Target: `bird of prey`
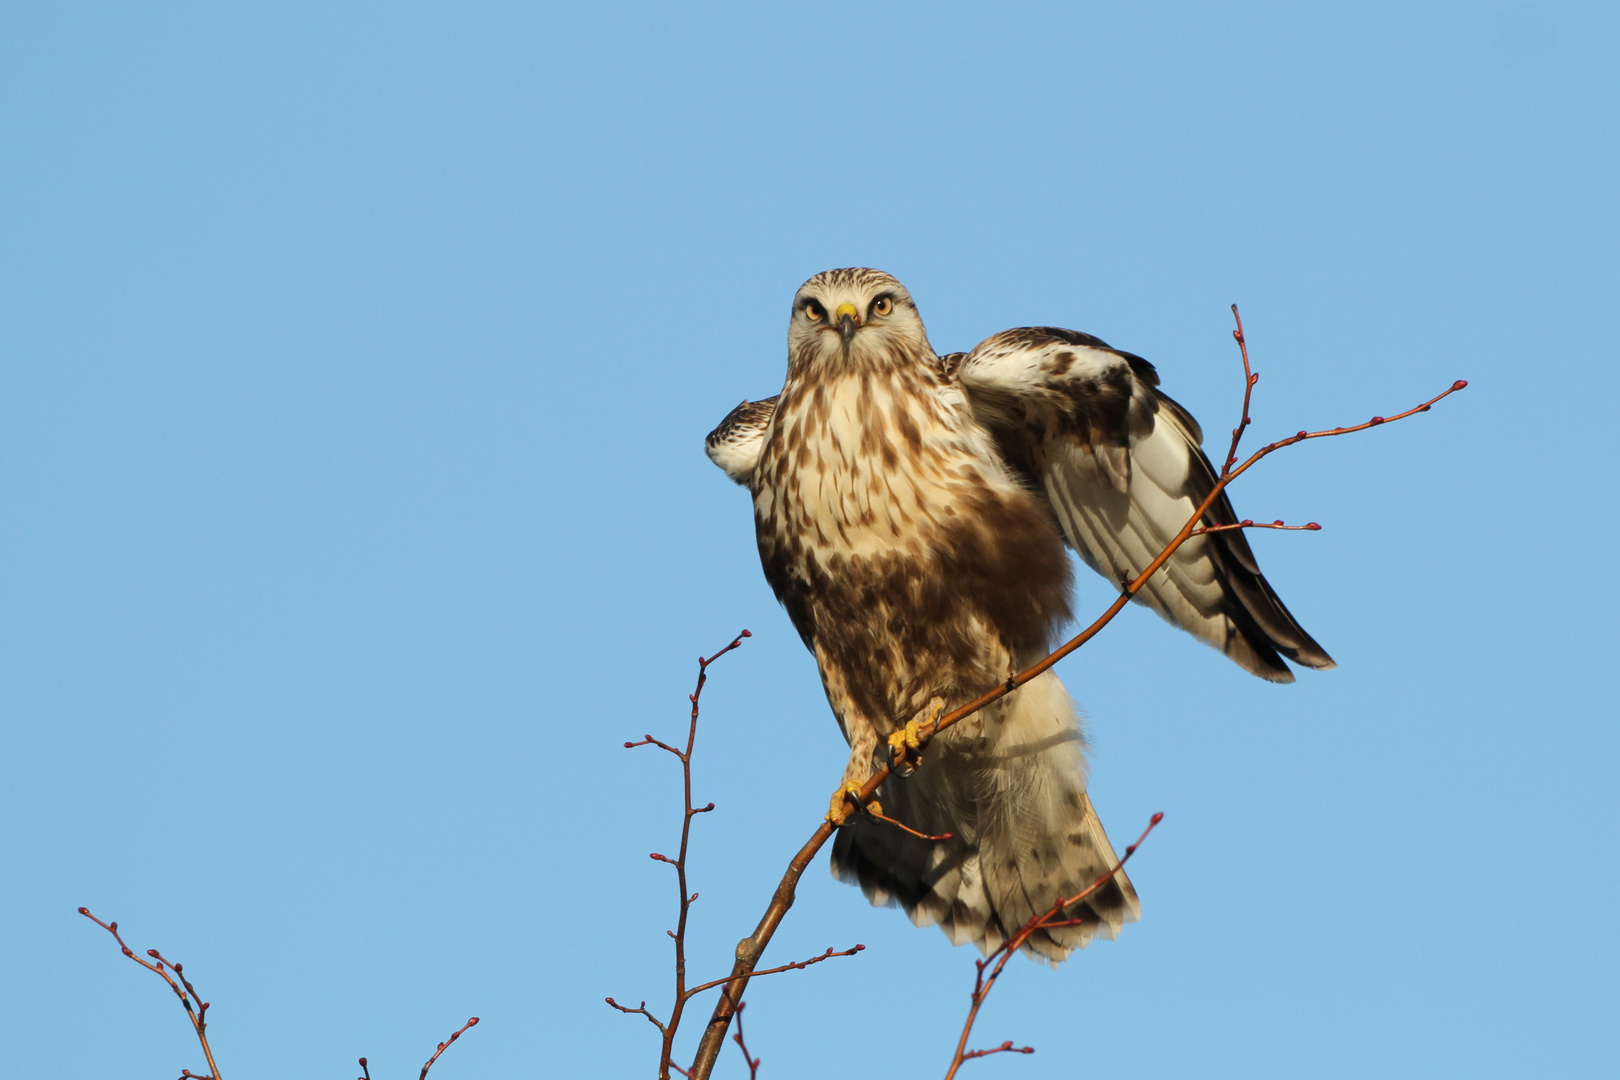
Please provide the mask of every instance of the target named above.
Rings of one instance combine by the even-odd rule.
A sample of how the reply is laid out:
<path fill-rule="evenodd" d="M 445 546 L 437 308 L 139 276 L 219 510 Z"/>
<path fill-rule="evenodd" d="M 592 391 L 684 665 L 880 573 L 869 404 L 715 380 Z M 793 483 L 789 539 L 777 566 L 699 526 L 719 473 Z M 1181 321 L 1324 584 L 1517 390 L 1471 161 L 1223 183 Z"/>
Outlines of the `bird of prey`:
<path fill-rule="evenodd" d="M 1033 917 L 1106 875 L 1117 859 L 1086 793 L 1084 738 L 1067 691 L 1051 670 L 935 738 L 910 776 L 891 776 L 877 793 L 884 813 L 934 841 L 855 810 L 848 798 L 891 752 L 915 748 L 918 728 L 1046 656 L 1071 614 L 1072 575 L 1064 544 L 1115 585 L 1144 568 L 1185 523 L 1216 481 L 1196 420 L 1160 390 L 1153 365 L 1087 334 L 1044 326 L 1003 331 L 965 353 L 935 354 L 909 291 L 881 270 L 853 268 L 820 272 L 797 290 L 790 316 L 786 381 L 777 397 L 740 405 L 706 438 L 709 457 L 752 495 L 758 547 L 766 579 L 817 662 L 828 701 L 852 752 L 828 818 L 840 826 L 831 857 L 835 876 L 859 885 L 873 904 L 899 904 L 917 925 L 938 924 L 952 940 L 992 951 Z M 1295 620 L 1264 578 L 1240 529 L 1191 538 L 1135 598 L 1263 679 L 1292 682 L 1288 661 L 1323 670 L 1334 662 Z M 1122 871 L 1067 915 L 1077 923 L 1031 936 L 1025 951 L 1056 964 L 1097 935 L 1110 938 L 1139 911 L 1135 890 Z M 1237 522 L 1224 492 L 1205 515 L 1209 525 Z"/>

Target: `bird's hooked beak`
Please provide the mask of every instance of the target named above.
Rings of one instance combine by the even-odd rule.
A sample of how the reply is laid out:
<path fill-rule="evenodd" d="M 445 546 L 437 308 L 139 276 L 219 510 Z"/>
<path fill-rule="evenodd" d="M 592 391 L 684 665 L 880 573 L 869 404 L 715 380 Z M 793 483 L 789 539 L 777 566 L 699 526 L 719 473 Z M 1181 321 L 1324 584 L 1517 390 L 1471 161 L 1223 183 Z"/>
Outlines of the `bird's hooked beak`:
<path fill-rule="evenodd" d="M 860 319 L 858 309 L 851 303 L 846 301 L 837 308 L 834 315 L 834 321 L 840 333 L 843 343 L 847 346 L 853 335 L 860 326 Z"/>

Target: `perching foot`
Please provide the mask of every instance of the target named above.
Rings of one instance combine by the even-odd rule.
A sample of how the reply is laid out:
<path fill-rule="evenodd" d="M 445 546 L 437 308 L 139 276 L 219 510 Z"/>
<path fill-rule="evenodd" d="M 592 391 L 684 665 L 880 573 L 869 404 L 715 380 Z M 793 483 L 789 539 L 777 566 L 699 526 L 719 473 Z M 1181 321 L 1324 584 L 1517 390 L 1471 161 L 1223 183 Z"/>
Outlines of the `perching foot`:
<path fill-rule="evenodd" d="M 927 719 L 915 718 L 907 722 L 902 729 L 891 734 L 887 740 L 890 751 L 891 768 L 900 776 L 908 775 L 921 763 L 924 736 L 931 737 L 938 722 L 945 712 L 945 700 L 935 697 L 930 700 Z"/>
<path fill-rule="evenodd" d="M 836 827 L 846 823 L 850 816 L 860 807 L 859 798 L 863 785 L 853 781 L 847 781 L 833 793 L 830 802 L 830 809 L 825 819 Z M 865 806 L 874 812 L 881 815 L 883 809 L 877 799 L 873 797 Z"/>

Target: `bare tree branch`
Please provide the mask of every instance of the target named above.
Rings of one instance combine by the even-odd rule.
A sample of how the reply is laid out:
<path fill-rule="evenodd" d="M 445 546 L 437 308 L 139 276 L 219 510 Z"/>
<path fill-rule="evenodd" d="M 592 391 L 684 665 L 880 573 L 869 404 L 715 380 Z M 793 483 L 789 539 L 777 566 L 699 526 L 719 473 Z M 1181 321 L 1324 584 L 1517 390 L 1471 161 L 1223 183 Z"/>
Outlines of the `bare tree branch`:
<path fill-rule="evenodd" d="M 848 949 L 836 952 L 831 946 L 824 953 L 802 961 L 792 962 L 771 968 L 757 970 L 752 973 L 755 977 L 795 970 L 800 970 L 832 958 L 853 956 L 867 948 L 862 944 L 858 944 Z M 692 988 L 687 992 L 689 997 L 730 981 L 730 976 L 711 981 Z"/>
<path fill-rule="evenodd" d="M 1031 1054 L 1035 1052 L 1033 1047 L 1015 1047 L 1009 1039 L 997 1047 L 981 1050 L 969 1051 L 961 1055 L 963 1061 L 992 1055 L 998 1053 L 1009 1052 L 1023 1054 Z"/>
<path fill-rule="evenodd" d="M 1015 934 L 976 963 L 976 978 L 969 1011 L 958 1040 L 945 1080 L 953 1080 L 962 1064 L 967 1060 L 1013 1049 L 1010 1041 L 993 1050 L 969 1052 L 966 1046 L 981 1006 L 995 985 L 1007 963 L 1029 937 L 1040 929 L 1075 925 L 1081 920 L 1062 917 L 1064 911 L 1095 893 L 1113 879 L 1163 818 L 1163 813 L 1155 813 L 1144 831 L 1112 868 L 1074 896 L 1059 899 L 1051 909 L 1032 918 Z M 1024 1048 L 1016 1052 L 1033 1054 L 1033 1048 Z M 984 975 L 987 967 L 991 970 L 989 976 Z"/>
<path fill-rule="evenodd" d="M 210 1005 L 198 996 L 193 985 L 183 976 L 181 964 L 165 960 L 156 949 L 148 949 L 147 954 L 157 962 L 151 964 L 135 955 L 119 935 L 117 922 L 103 922 L 84 907 L 78 907 L 78 912 L 109 932 L 117 942 L 123 954 L 145 968 L 159 975 L 180 1000 L 192 1025 L 208 1064 L 210 1072 L 201 1077 L 186 1070 L 182 1070 L 182 1078 L 195 1077 L 199 1080 L 221 1080 L 206 1034 L 206 1012 Z M 174 978 L 168 973 L 172 970 Z"/>
<path fill-rule="evenodd" d="M 652 1015 L 646 1008 L 646 1004 L 644 1000 L 635 1008 L 630 1008 L 620 1004 L 612 997 L 606 997 L 605 1001 L 610 1007 L 627 1014 L 638 1014 L 642 1015 L 659 1030 L 661 1035 L 666 1032 L 665 1024 Z"/>
<path fill-rule="evenodd" d="M 746 1002 L 739 1002 L 735 1013 L 737 1026 L 733 1039 L 739 1047 L 749 1068 L 749 1080 L 757 1080 L 757 1073 L 760 1063 L 760 1059 L 751 1057 L 746 1044 L 743 1029 L 743 1013 L 746 1007 Z"/>
<path fill-rule="evenodd" d="M 1322 525 L 1313 522 L 1302 525 L 1287 525 L 1281 519 L 1268 523 L 1257 523 L 1249 518 L 1233 524 L 1200 526 L 1192 530 L 1190 537 L 1204 534 L 1253 528 L 1293 531 L 1320 531 Z"/>
<path fill-rule="evenodd" d="M 651 745 L 665 750 L 680 760 L 683 772 L 683 821 L 679 854 L 674 858 L 655 852 L 649 858 L 675 867 L 679 889 L 679 916 L 676 930 L 666 932 L 675 944 L 675 997 L 668 1022 L 656 1018 L 646 1007 L 645 1001 L 633 1009 L 620 1004 L 610 997 L 605 999 L 607 1004 L 623 1013 L 644 1015 L 659 1031 L 661 1036 L 659 1080 L 668 1080 L 671 1071 L 689 1077 L 691 1072 L 672 1061 L 673 1046 L 686 1005 L 696 995 L 731 982 L 732 975 L 691 986 L 687 986 L 685 946 L 688 912 L 698 893 L 687 894 L 687 859 L 691 822 L 696 815 L 714 810 L 714 802 L 695 808 L 692 803 L 691 764 L 699 716 L 699 705 L 709 666 L 725 654 L 739 647 L 751 634 L 745 629 L 725 647 L 708 658 L 699 657 L 699 672 L 696 687 L 689 697 L 691 708 L 687 741 L 683 750 L 665 743 L 648 734 L 640 740 L 624 743 L 625 749 Z M 833 958 L 852 956 L 866 948 L 858 944 L 840 952 L 830 947 L 823 954 L 752 973 L 763 975 L 799 970 Z"/>
<path fill-rule="evenodd" d="M 182 964 L 165 959 L 155 948 L 146 951 L 155 963 L 149 963 L 134 954 L 119 934 L 117 921 L 103 922 L 84 907 L 79 907 L 78 912 L 108 931 L 115 939 L 124 955 L 163 978 L 182 1003 L 192 1024 L 210 1069 L 209 1074 L 196 1074 L 187 1069 L 182 1070 L 180 1080 L 221 1080 L 206 1033 L 206 1012 L 211 1005 L 201 1000 L 194 987 L 184 975 Z M 437 1050 L 422 1067 L 418 1080 L 425 1080 L 428 1071 L 441 1054 L 469 1028 L 478 1024 L 480 1019 L 473 1017 L 444 1042 L 438 1044 Z M 368 1061 L 365 1056 L 357 1059 L 363 1073 L 361 1080 L 370 1080 Z"/>
<path fill-rule="evenodd" d="M 462 1027 L 453 1032 L 447 1040 L 438 1044 L 435 1052 L 423 1065 L 419 1075 L 419 1080 L 425 1080 L 430 1069 L 446 1049 L 458 1039 L 465 1031 L 479 1023 L 479 1017 L 471 1017 Z"/>

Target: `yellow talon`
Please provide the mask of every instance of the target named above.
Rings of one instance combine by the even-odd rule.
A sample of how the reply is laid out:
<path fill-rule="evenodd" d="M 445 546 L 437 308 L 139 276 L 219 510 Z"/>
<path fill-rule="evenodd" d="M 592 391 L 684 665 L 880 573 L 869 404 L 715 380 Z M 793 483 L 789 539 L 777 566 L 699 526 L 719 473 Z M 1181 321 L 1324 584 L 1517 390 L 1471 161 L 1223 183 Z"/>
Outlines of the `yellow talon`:
<path fill-rule="evenodd" d="M 859 798 L 863 785 L 850 780 L 836 790 L 831 797 L 829 811 L 825 819 L 836 826 L 842 825 L 860 805 Z M 882 806 L 874 797 L 866 803 L 866 808 L 877 814 L 882 814 Z"/>
<path fill-rule="evenodd" d="M 920 732 L 930 722 L 914 719 L 907 722 L 902 729 L 895 732 L 888 737 L 888 744 L 893 756 L 904 756 L 908 751 L 914 753 L 921 750 Z"/>
<path fill-rule="evenodd" d="M 902 729 L 891 734 L 887 740 L 894 767 L 909 764 L 913 767 L 919 762 L 923 743 L 923 733 L 926 728 L 930 738 L 945 710 L 945 703 L 943 699 L 936 697 L 930 700 L 929 717 L 925 720 L 914 719 L 907 722 Z"/>
<path fill-rule="evenodd" d="M 859 796 L 860 786 L 850 782 L 840 786 L 832 795 L 826 820 L 835 825 L 841 825 L 848 818 L 850 811 L 850 802 Z"/>

